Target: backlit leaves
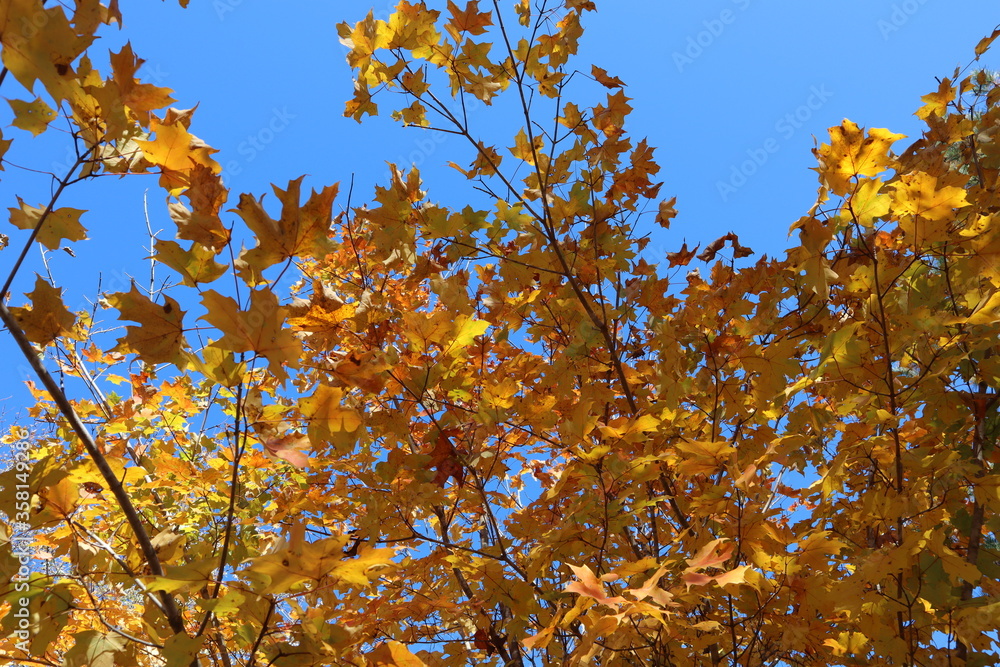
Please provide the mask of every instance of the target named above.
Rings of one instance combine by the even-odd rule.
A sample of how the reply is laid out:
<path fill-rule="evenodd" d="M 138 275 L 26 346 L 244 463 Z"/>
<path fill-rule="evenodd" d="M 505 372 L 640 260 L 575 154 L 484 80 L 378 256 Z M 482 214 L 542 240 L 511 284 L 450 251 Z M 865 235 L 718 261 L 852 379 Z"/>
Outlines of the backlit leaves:
<path fill-rule="evenodd" d="M 185 344 L 182 321 L 184 314 L 177 301 L 169 297 L 164 297 L 164 303 L 159 305 L 140 292 L 134 284 L 129 292 L 111 295 L 106 299 L 110 305 L 120 311 L 120 319 L 140 323 L 126 327 L 126 336 L 119 339 L 116 351 L 123 352 L 134 352 L 144 361 L 150 364 L 165 363 L 178 363 Z"/>
<path fill-rule="evenodd" d="M 80 224 L 79 219 L 84 211 L 71 208 L 61 208 L 48 211 L 43 207 L 34 207 L 27 204 L 18 198 L 19 208 L 8 208 L 11 224 L 21 229 L 30 230 L 38 229 L 36 240 L 51 250 L 56 250 L 60 247 L 62 240 L 80 241 L 86 238 L 86 229 Z"/>
<path fill-rule="evenodd" d="M 169 123 L 154 117 L 150 123 L 150 131 L 155 134 L 155 140 L 136 140 L 146 160 L 159 167 L 161 173 L 160 184 L 172 195 L 176 195 L 191 184 L 190 172 L 196 166 L 202 166 L 214 173 L 220 173 L 222 168 L 211 156 L 216 151 L 187 131 L 186 125 L 179 119 Z"/>
<path fill-rule="evenodd" d="M 256 236 L 258 246 L 241 254 L 241 258 L 253 271 L 258 272 L 274 264 L 292 257 L 322 257 L 329 249 L 328 237 L 331 221 L 331 206 L 337 192 L 336 186 L 325 187 L 320 193 L 313 192 L 304 205 L 299 203 L 302 177 L 290 182 L 286 191 L 274 186 L 274 191 L 282 206 L 281 217 L 277 220 L 272 219 L 264 210 L 261 203 L 248 195 L 241 196 L 237 211 Z"/>
<path fill-rule="evenodd" d="M 849 120 L 845 120 L 839 127 L 831 128 L 831 144 L 824 144 L 815 152 L 820 162 L 819 171 L 821 179 L 835 195 L 842 196 L 849 192 L 852 179 L 858 176 L 873 177 L 892 167 L 894 163 L 889 151 L 892 144 L 905 136 L 875 127 L 867 133 Z"/>
<path fill-rule="evenodd" d="M 340 447 L 352 445 L 357 436 L 357 432 L 362 423 L 361 417 L 357 411 L 345 403 L 346 396 L 341 388 L 319 385 L 312 396 L 299 399 L 299 408 L 306 419 L 309 437 L 314 447 L 321 448 L 328 442 Z"/>
<path fill-rule="evenodd" d="M 199 283 L 206 283 L 214 281 L 225 273 L 227 267 L 215 261 L 216 254 L 202 245 L 195 243 L 187 251 L 176 242 L 157 240 L 154 245 L 156 260 L 170 267 L 181 274 L 184 285 L 194 286 Z"/>
<path fill-rule="evenodd" d="M 242 311 L 236 301 L 213 290 L 202 293 L 202 302 L 207 312 L 201 317 L 222 332 L 223 336 L 212 344 L 218 348 L 235 352 L 253 352 L 266 358 L 271 373 L 280 378 L 286 377 L 286 368 L 298 368 L 302 345 L 289 329 L 284 327 L 286 309 L 278 305 L 276 295 L 271 290 L 254 290 L 250 292 L 249 308 Z"/>
<path fill-rule="evenodd" d="M 43 346 L 50 345 L 57 337 L 71 334 L 76 317 L 64 305 L 60 295 L 61 290 L 52 286 L 37 275 L 34 291 L 27 294 L 31 301 L 30 306 L 9 309 L 24 331 L 28 339 Z"/>
<path fill-rule="evenodd" d="M 42 99 L 35 99 L 32 103 L 19 100 L 8 100 L 14 114 L 14 126 L 30 132 L 36 136 L 45 131 L 48 125 L 56 116 L 55 112 Z"/>
<path fill-rule="evenodd" d="M 129 43 L 108 57 L 90 52 L 98 26 L 118 19 L 116 3 L 78 2 L 70 21 L 63 6 L 16 0 L 0 9 L 4 62 L 23 102 L 13 102 L 17 140 L 29 141 L 64 113 L 80 157 L 45 208 L 18 203 L 9 218 L 51 250 L 85 237 L 78 212 L 56 202 L 81 176 L 159 174 L 173 240 L 154 240 L 151 287 L 109 295 L 125 331 L 101 312 L 70 314 L 59 288 L 40 278 L 9 321 L 60 375 L 44 385 L 30 382 L 32 427 L 15 426 L 3 439 L 16 458 L 0 487 L 18 490 L 0 504 L 0 588 L 15 586 L 12 526 L 36 526 L 30 549 L 53 563 L 30 574 L 31 647 L 18 646 L 14 615 L 0 616 L 0 654 L 54 664 L 315 664 L 444 665 L 991 664 L 996 627 L 997 379 L 1000 375 L 1000 233 L 996 222 L 997 156 L 992 138 L 1000 89 L 983 73 L 947 80 L 920 101 L 925 135 L 897 155 L 890 151 L 900 135 L 843 121 L 817 151 L 820 191 L 815 205 L 793 224 L 787 253 L 754 261 L 736 233 L 683 243 L 656 265 L 643 224 L 671 227 L 678 202 L 661 194 L 654 149 L 626 132 L 631 106 L 620 78 L 572 63 L 592 1 L 500 4 L 400 2 L 390 15 L 337 26 L 357 81 L 346 113 L 359 120 L 389 103 L 397 120 L 462 139 L 455 166 L 474 191 L 439 193 L 416 169 L 393 167 L 365 204 L 353 201 L 334 214 L 335 185 L 318 185 L 305 195 L 305 176 L 273 189 L 277 205 L 258 193 L 229 193 L 212 149 L 192 134 L 194 110 L 169 108 L 172 91 L 139 81 L 142 61 Z M 35 16 L 38 33 L 18 36 L 16 27 Z M 59 403 L 60 387 L 88 392 Z M 137 522 L 122 521 L 131 502 Z"/>

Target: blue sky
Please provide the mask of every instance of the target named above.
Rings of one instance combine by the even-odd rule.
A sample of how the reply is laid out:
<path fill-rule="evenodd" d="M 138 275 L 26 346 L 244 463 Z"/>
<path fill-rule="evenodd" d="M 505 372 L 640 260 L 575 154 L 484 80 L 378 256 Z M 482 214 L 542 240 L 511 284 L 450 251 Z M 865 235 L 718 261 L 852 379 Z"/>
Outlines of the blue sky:
<path fill-rule="evenodd" d="M 658 229 L 647 216 L 653 239 L 646 256 L 656 260 L 686 242 L 705 244 L 732 230 L 757 253 L 782 254 L 790 225 L 812 205 L 817 185 L 811 148 L 827 140 L 827 128 L 848 118 L 866 127 L 884 127 L 917 138 L 921 126 L 913 115 L 923 95 L 938 88 L 935 80 L 970 62 L 975 44 L 1000 22 L 1000 5 L 983 0 L 948 2 L 940 0 L 772 2 L 741 0 L 680 3 L 597 0 L 598 12 L 588 14 L 576 69 L 589 73 L 592 62 L 624 80 L 634 108 L 629 128 L 635 138 L 647 137 L 661 163 L 662 196 L 676 196 L 679 214 L 669 232 Z M 400 128 L 386 117 L 358 123 L 341 115 L 353 84 L 334 25 L 361 19 L 371 9 L 384 19 L 393 3 L 352 0 L 325 3 L 303 0 L 195 0 L 184 10 L 175 1 L 121 0 L 125 29 L 106 31 L 93 53 L 119 48 L 127 39 L 147 64 L 141 72 L 148 81 L 173 89 L 178 108 L 200 105 L 191 131 L 219 150 L 234 203 L 238 192 L 264 193 L 304 173 L 311 188 L 341 181 L 343 194 L 354 175 L 354 205 L 359 205 L 387 175 L 386 163 L 418 160 L 430 199 L 461 206 L 468 187 L 445 163 L 467 161 L 468 153 L 456 138 L 436 142 L 424 131 Z M 103 178 L 73 187 L 61 204 L 89 210 L 82 219 L 92 240 L 75 246 L 76 257 L 51 252 L 49 266 L 69 308 L 84 307 L 100 286 L 105 291 L 128 290 L 129 275 L 147 281 L 145 208 L 154 231 L 171 227 L 155 177 Z M 0 104 L 5 136 L 18 139 L 7 157 L 14 163 L 45 171 L 65 160 L 64 136 L 49 132 L 36 143 L 10 124 L 9 107 Z M 5 207 L 17 206 L 15 194 L 36 205 L 48 200 L 49 178 L 8 165 L 0 178 Z M 16 371 L 0 381 L 0 411 L 9 421 L 28 400 Z M 15 283 L 11 305 L 20 305 L 43 266 L 34 252 Z M 7 225 L 12 247 L 0 254 L 4 275 L 24 240 L 21 232 Z M 2 91 L 7 98 L 28 98 L 9 78 Z M 11 360 L 17 353 L 7 337 L 0 337 L 0 354 Z M 982 65 L 996 69 L 998 57 L 989 52 Z M 912 138 L 895 145 L 900 152 Z"/>

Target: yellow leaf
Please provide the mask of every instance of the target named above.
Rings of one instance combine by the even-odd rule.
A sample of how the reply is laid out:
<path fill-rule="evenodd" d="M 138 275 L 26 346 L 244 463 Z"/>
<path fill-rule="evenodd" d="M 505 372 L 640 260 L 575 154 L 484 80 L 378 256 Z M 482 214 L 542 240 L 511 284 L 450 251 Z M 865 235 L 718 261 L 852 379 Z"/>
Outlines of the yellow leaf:
<path fill-rule="evenodd" d="M 683 471 L 685 475 L 711 474 L 722 466 L 725 458 L 736 449 L 727 441 L 708 442 L 688 441 L 689 442 L 680 441 L 675 444 L 675 448 L 686 455 L 678 465 L 678 469 Z"/>
<path fill-rule="evenodd" d="M 61 299 L 61 290 L 50 285 L 39 276 L 36 276 L 35 291 L 26 294 L 31 300 L 31 307 L 10 307 L 10 312 L 21 327 L 28 339 L 32 342 L 45 346 L 54 341 L 57 337 L 71 334 L 76 317 L 65 306 Z"/>
<path fill-rule="evenodd" d="M 859 186 L 851 196 L 845 207 L 848 213 L 852 214 L 859 224 L 869 229 L 873 228 L 874 220 L 886 215 L 890 209 L 891 199 L 889 195 L 880 194 L 880 190 L 883 185 L 881 179 L 864 179 Z"/>
<path fill-rule="evenodd" d="M 165 296 L 163 305 L 157 304 L 139 292 L 133 283 L 130 292 L 114 294 L 108 297 L 107 301 L 121 312 L 119 319 L 139 322 L 140 326 L 126 326 L 126 336 L 119 339 L 115 351 L 137 353 L 140 359 L 149 364 L 168 363 L 179 363 L 182 358 L 182 350 L 185 345 L 182 322 L 184 313 L 175 300 Z"/>
<path fill-rule="evenodd" d="M 840 196 L 846 195 L 851 190 L 851 179 L 857 176 L 875 176 L 893 166 L 895 162 L 888 154 L 892 144 L 906 135 L 893 133 L 885 129 L 875 128 L 871 129 L 866 137 L 864 131 L 851 121 L 845 119 L 841 125 L 830 128 L 831 142 L 814 151 L 820 161 L 819 172 L 821 181 L 826 183 L 833 193 Z"/>
<path fill-rule="evenodd" d="M 813 373 L 815 377 L 819 377 L 822 373 L 835 373 L 839 375 L 850 369 L 857 367 L 861 362 L 862 343 L 858 337 L 858 332 L 863 323 L 859 322 L 847 322 L 831 334 L 826 335 L 820 357 L 820 361 Z"/>
<path fill-rule="evenodd" d="M 375 667 L 425 667 L 425 663 L 419 658 L 409 651 L 405 645 L 395 641 L 389 641 L 380 645 L 365 656 L 368 665 Z"/>
<path fill-rule="evenodd" d="M 863 650 L 869 640 L 865 635 L 859 632 L 844 631 L 839 633 L 837 639 L 829 638 L 824 641 L 824 645 L 830 647 L 835 656 L 852 655 Z"/>
<path fill-rule="evenodd" d="M 975 48 L 975 53 L 977 59 L 990 48 L 992 43 L 1000 34 L 1000 28 L 993 31 L 989 36 L 982 38 Z"/>
<path fill-rule="evenodd" d="M 20 100 L 8 100 L 15 116 L 12 125 L 30 132 L 36 136 L 45 131 L 50 123 L 56 116 L 55 111 L 41 99 L 36 99 L 31 103 Z"/>
<path fill-rule="evenodd" d="M 996 291 L 977 306 L 972 314 L 963 323 L 970 324 L 991 324 L 1000 319 L 1000 291 Z M 956 321 L 961 321 L 961 318 L 956 318 L 955 321 L 948 320 L 951 324 Z"/>
<path fill-rule="evenodd" d="M 694 629 L 703 632 L 715 632 L 721 629 L 722 625 L 718 622 L 709 620 L 710 621 L 703 621 L 690 626 Z"/>
<path fill-rule="evenodd" d="M 919 118 L 924 119 L 932 116 L 945 117 L 948 104 L 954 100 L 956 92 L 949 79 L 945 78 L 940 83 L 939 88 L 937 92 L 925 95 L 921 98 L 926 104 L 915 113 Z"/>
<path fill-rule="evenodd" d="M 317 447 L 332 440 L 342 444 L 352 443 L 356 437 L 354 433 L 358 430 L 362 423 L 361 417 L 357 411 L 343 404 L 344 396 L 343 389 L 320 385 L 312 396 L 299 398 L 299 409 L 308 421 L 308 433 L 310 441 Z"/>
<path fill-rule="evenodd" d="M 134 54 L 130 44 L 126 43 L 118 53 L 110 52 L 110 61 L 114 75 L 114 82 L 117 86 L 122 104 L 137 116 L 143 127 L 148 127 L 151 117 L 148 112 L 166 107 L 175 101 L 170 95 L 170 89 L 140 82 L 136 78 L 136 74 L 145 61 Z"/>
<path fill-rule="evenodd" d="M 300 363 L 301 343 L 290 329 L 283 327 L 286 309 L 278 305 L 276 295 L 269 289 L 251 291 L 250 296 L 250 306 L 248 310 L 240 310 L 235 300 L 208 289 L 202 295 L 202 302 L 208 312 L 200 318 L 207 321 L 223 333 L 223 337 L 213 344 L 217 347 L 235 352 L 251 351 L 268 358 L 270 372 L 281 380 L 287 378 L 285 367 L 298 368 Z"/>
<path fill-rule="evenodd" d="M 80 89 L 69 68 L 94 40 L 94 33 L 79 35 L 70 23 L 62 7 L 57 5 L 45 8 L 36 0 L 5 0 L 0 9 L 0 38 L 2 45 L 0 52 L 4 65 L 28 91 L 32 91 L 36 80 L 40 80 L 56 101 L 73 98 Z"/>
<path fill-rule="evenodd" d="M 524 129 L 520 129 L 515 137 L 515 145 L 509 149 L 512 155 L 516 158 L 525 162 L 530 165 L 535 165 L 535 156 L 541 151 L 544 146 L 544 140 L 542 136 L 536 134 L 530 140 Z"/>
<path fill-rule="evenodd" d="M 188 132 L 183 122 L 179 119 L 169 124 L 153 116 L 149 128 L 157 137 L 152 141 L 135 140 L 146 160 L 160 167 L 161 172 L 160 185 L 169 190 L 171 195 L 177 195 L 191 184 L 191 173 L 197 165 L 208 168 L 212 173 L 221 173 L 222 167 L 210 156 L 218 151 L 208 146 L 198 138 Z"/>
<path fill-rule="evenodd" d="M 669 229 L 670 221 L 678 214 L 675 207 L 676 203 L 676 197 L 673 197 L 668 200 L 664 200 L 660 202 L 655 222 L 665 229 Z"/>
<path fill-rule="evenodd" d="M 745 583 L 747 570 L 749 569 L 749 565 L 742 565 L 731 570 L 719 575 L 714 578 L 717 584 L 721 586 L 736 584 L 736 585 Z"/>
<path fill-rule="evenodd" d="M 619 605 L 627 601 L 623 598 L 618 596 L 614 597 L 608 597 L 601 582 L 587 565 L 579 566 L 568 565 L 579 580 L 567 584 L 564 589 L 567 592 L 575 593 L 592 598 L 598 602 L 618 610 Z"/>
<path fill-rule="evenodd" d="M 955 219 L 955 210 L 970 205 L 965 196 L 965 189 L 951 185 L 939 186 L 937 177 L 923 172 L 917 172 L 910 174 L 903 174 L 897 182 L 892 184 L 893 192 L 893 210 L 899 215 L 908 215 L 918 217 L 925 222 L 941 223 Z M 915 223 L 905 224 L 901 222 L 900 226 L 909 234 L 916 233 Z M 931 229 L 941 231 L 945 226 L 935 225 L 923 229 L 922 237 L 927 238 Z"/>
<path fill-rule="evenodd" d="M 84 240 L 87 232 L 78 220 L 85 211 L 72 208 L 63 208 L 52 210 L 42 221 L 42 217 L 46 209 L 42 207 L 34 207 L 27 205 L 18 197 L 19 208 L 9 208 L 10 222 L 16 227 L 27 230 L 33 230 L 43 222 L 36 238 L 43 245 L 52 250 L 57 250 L 60 246 L 63 239 L 74 241 Z"/>
<path fill-rule="evenodd" d="M 198 243 L 193 243 L 190 249 L 186 250 L 174 241 L 157 240 L 154 246 L 155 250 L 154 257 L 157 261 L 163 263 L 181 274 L 184 285 L 194 286 L 200 283 L 209 283 L 221 277 L 228 267 L 215 261 L 216 254 L 210 249 Z"/>
<path fill-rule="evenodd" d="M 218 566 L 218 560 L 210 557 L 185 565 L 168 565 L 164 567 L 164 575 L 160 577 L 151 577 L 147 583 L 147 590 L 152 591 L 164 591 L 168 592 L 187 591 L 202 587 L 211 582 L 215 571 Z"/>
<path fill-rule="evenodd" d="M 470 35 L 481 35 L 485 33 L 487 27 L 493 24 L 492 17 L 492 12 L 478 12 L 478 0 L 467 1 L 465 10 L 460 10 L 454 2 L 448 0 L 447 7 L 452 16 L 445 27 L 454 40 L 460 41 L 466 33 Z"/>
<path fill-rule="evenodd" d="M 313 282 L 313 290 L 309 303 L 298 302 L 289 307 L 289 317 L 288 321 L 294 330 L 307 332 L 315 334 L 322 334 L 321 339 L 335 343 L 339 337 L 343 336 L 345 331 L 341 323 L 355 315 L 357 305 L 346 303 L 334 294 L 328 286 L 317 280 Z"/>
<path fill-rule="evenodd" d="M 703 569 L 709 567 L 718 567 L 730 558 L 735 547 L 732 542 L 727 542 L 725 537 L 710 541 L 699 550 L 695 556 L 687 560 L 688 570 L 694 570 Z"/>
<path fill-rule="evenodd" d="M 254 233 L 257 241 L 256 247 L 241 253 L 240 259 L 256 275 L 265 268 L 292 257 L 322 257 L 330 250 L 329 234 L 333 202 L 338 190 L 337 186 L 327 186 L 317 193 L 313 191 L 305 203 L 300 205 L 301 187 L 303 176 L 289 182 L 286 190 L 271 185 L 282 206 L 281 215 L 277 220 L 271 218 L 264 209 L 261 201 L 247 194 L 242 194 L 236 211 Z"/>

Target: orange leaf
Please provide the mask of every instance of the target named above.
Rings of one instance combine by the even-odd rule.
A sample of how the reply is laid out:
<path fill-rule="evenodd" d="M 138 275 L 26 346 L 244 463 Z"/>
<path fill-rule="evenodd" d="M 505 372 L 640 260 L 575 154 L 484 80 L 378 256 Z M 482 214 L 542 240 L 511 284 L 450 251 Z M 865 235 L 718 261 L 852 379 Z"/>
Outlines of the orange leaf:
<path fill-rule="evenodd" d="M 594 65 L 592 65 L 592 75 L 599 83 L 608 88 L 620 88 L 624 86 L 624 83 L 617 77 L 610 77 L 605 70 Z"/>
<path fill-rule="evenodd" d="M 568 565 L 579 580 L 566 585 L 564 590 L 592 598 L 601 603 L 617 610 L 619 605 L 628 601 L 619 596 L 609 598 L 605 592 L 602 583 L 588 566 L 579 566 Z"/>
<path fill-rule="evenodd" d="M 487 27 L 493 24 L 492 17 L 492 12 L 480 12 L 478 6 L 478 0 L 467 1 L 465 10 L 460 10 L 452 0 L 448 0 L 447 6 L 452 17 L 446 25 L 446 29 L 455 40 L 459 41 L 464 33 L 472 35 L 481 35 L 485 33 Z"/>

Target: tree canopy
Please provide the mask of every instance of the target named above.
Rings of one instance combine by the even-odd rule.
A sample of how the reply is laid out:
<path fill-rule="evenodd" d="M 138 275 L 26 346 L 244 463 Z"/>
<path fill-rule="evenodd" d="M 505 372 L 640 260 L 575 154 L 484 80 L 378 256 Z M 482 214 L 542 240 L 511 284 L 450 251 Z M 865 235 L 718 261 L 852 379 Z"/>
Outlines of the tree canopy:
<path fill-rule="evenodd" d="M 662 191 L 653 147 L 626 132 L 630 100 L 617 74 L 573 59 L 596 3 L 583 0 L 448 3 L 400 2 L 390 18 L 337 26 L 357 80 L 344 113 L 360 122 L 383 111 L 405 125 L 456 135 L 475 157 L 451 165 L 468 180 L 467 206 L 437 204 L 417 169 L 399 163 L 363 204 L 333 183 L 309 190 L 301 177 L 275 185 L 271 194 L 229 192 L 211 146 L 196 135 L 199 115 L 214 111 L 172 108 L 174 91 L 139 80 L 141 44 L 111 53 L 107 69 L 98 66 L 96 35 L 123 20 L 116 2 L 7 0 L 0 4 L 1 82 L 15 118 L 0 149 L 69 127 L 75 160 L 54 178 L 48 201 L 9 201 L 10 236 L 0 317 L 34 372 L 30 418 L 4 433 L 10 464 L 1 477 L 0 660 L 35 665 L 518 665 L 995 665 L 1000 609 L 998 397 L 1000 316 L 1000 86 L 976 64 L 1000 30 L 975 45 L 974 60 L 923 98 L 924 135 L 897 152 L 902 134 L 843 121 L 815 151 L 819 188 L 815 205 L 793 224 L 785 257 L 760 257 L 734 233 L 670 252 L 659 265 L 644 255 L 649 224 L 669 227 L 677 202 Z M 175 229 L 151 242 L 153 267 L 177 280 L 103 294 L 92 311 L 71 312 L 43 268 L 26 295 L 7 293 L 35 243 L 53 251 L 86 242 L 87 212 L 62 204 L 66 191 L 138 173 L 156 182 Z M 469 105 L 483 105 L 492 125 L 469 120 Z"/>

